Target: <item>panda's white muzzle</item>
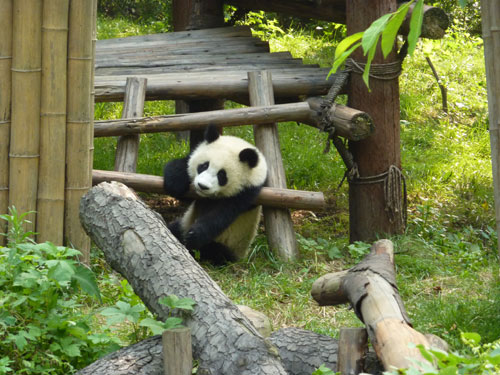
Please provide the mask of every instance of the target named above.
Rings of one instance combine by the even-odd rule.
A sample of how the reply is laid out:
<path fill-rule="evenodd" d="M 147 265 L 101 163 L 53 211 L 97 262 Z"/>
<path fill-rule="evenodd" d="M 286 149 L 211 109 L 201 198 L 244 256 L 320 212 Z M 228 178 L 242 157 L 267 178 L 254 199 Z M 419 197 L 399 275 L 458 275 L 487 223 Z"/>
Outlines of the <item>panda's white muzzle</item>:
<path fill-rule="evenodd" d="M 193 184 L 196 191 L 200 196 L 207 197 L 214 196 L 218 194 L 219 188 L 219 184 L 217 176 L 211 173 L 205 171 L 195 177 Z"/>

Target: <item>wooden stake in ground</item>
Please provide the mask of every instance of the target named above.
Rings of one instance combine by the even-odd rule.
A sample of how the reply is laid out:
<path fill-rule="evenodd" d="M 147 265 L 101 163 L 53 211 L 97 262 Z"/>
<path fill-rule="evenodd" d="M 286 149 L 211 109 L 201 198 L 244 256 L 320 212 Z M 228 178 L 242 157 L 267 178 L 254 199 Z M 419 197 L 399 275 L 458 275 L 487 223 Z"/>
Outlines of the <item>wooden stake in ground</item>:
<path fill-rule="evenodd" d="M 193 344 L 193 355 L 199 362 L 199 374 L 237 375 L 248 375 L 260 374 L 267 375 L 286 375 L 278 356 L 276 348 L 265 341 L 251 323 L 229 299 L 225 296 L 217 285 L 196 262 L 185 247 L 176 240 L 159 217 L 137 198 L 135 194 L 123 184 L 114 182 L 101 184 L 94 187 L 83 197 L 80 208 L 81 221 L 87 232 L 102 251 L 108 263 L 128 280 L 136 293 L 145 303 L 150 310 L 163 320 L 169 316 L 168 308 L 158 302 L 160 297 L 174 294 L 179 297 L 188 297 L 197 302 L 194 311 L 184 319 L 184 324 L 191 329 Z"/>
<path fill-rule="evenodd" d="M 325 275 L 314 282 L 311 293 L 314 299 L 321 305 L 334 305 L 349 302 L 357 315 L 365 324 L 372 344 L 385 369 L 390 370 L 394 368 L 406 368 L 413 364 L 410 359 L 425 362 L 418 349 L 409 345 L 414 344 L 422 344 L 429 349 L 430 343 L 427 337 L 412 328 L 396 285 L 393 262 L 393 246 L 390 240 L 379 240 L 372 247 L 370 254 L 366 256 L 364 260 L 350 270 Z"/>
<path fill-rule="evenodd" d="M 41 38 L 42 0 L 15 0 L 13 4 L 13 32 L 12 55 L 12 117 L 10 137 L 9 192 L 9 206 L 15 206 L 19 213 L 24 213 L 36 210 L 38 181 L 40 119 L 41 60 Z M 34 213 L 27 216 L 31 223 L 26 225 L 24 229 L 34 231 L 35 218 Z"/>
<path fill-rule="evenodd" d="M 136 77 L 129 77 L 127 80 L 122 114 L 122 118 L 134 118 L 143 116 L 144 109 L 145 95 L 147 83 L 147 79 Z M 140 137 L 137 133 L 133 135 L 120 136 L 117 142 L 115 158 L 115 171 L 131 172 L 136 173 Z"/>
<path fill-rule="evenodd" d="M 500 58 L 500 4 L 495 0 L 482 0 L 481 2 L 484 49 L 487 79 L 488 97 L 489 120 L 490 126 L 490 138 L 493 176 L 495 203 L 496 227 L 498 233 L 500 233 L 500 66 L 498 62 Z M 500 237 L 499 235 L 498 252 L 500 257 Z"/>
<path fill-rule="evenodd" d="M 351 181 L 349 193 L 350 227 L 350 241 L 371 241 L 375 239 L 377 234 L 385 234 L 401 233 L 404 228 L 404 211 L 400 204 L 401 200 L 399 195 L 393 207 L 384 193 L 391 191 L 396 192 L 400 191 L 400 185 L 393 184 L 393 189 L 383 187 L 392 182 L 388 172 L 392 171 L 397 172 L 401 166 L 400 155 L 400 121 L 399 88 L 397 74 L 387 74 L 384 79 L 370 78 L 370 92 L 366 86 L 360 74 L 352 73 L 348 90 L 349 106 L 368 113 L 371 117 L 375 126 L 375 132 L 365 140 L 349 143 L 349 148 L 357 165 L 360 177 Z M 349 34 L 366 30 L 373 21 L 382 15 L 395 11 L 397 7 L 396 0 L 372 0 L 369 7 L 364 0 L 354 0 L 346 2 L 347 28 Z M 375 56 L 372 64 L 385 64 L 397 62 L 398 57 L 394 51 L 385 60 L 379 50 Z M 353 59 L 360 63 L 365 61 L 361 50 L 353 52 Z"/>
<path fill-rule="evenodd" d="M 42 41 L 42 87 L 41 106 L 40 153 L 39 175 L 37 209 L 37 242 L 50 241 L 57 245 L 63 245 L 65 181 L 66 108 L 67 70 L 67 50 L 68 20 L 69 0 L 45 0 L 43 8 Z"/>
<path fill-rule="evenodd" d="M 263 211 L 266 230 L 269 246 L 272 250 L 276 251 L 282 260 L 294 260 L 298 255 L 298 249 L 290 213 L 285 209 L 277 209 L 264 207 Z M 254 131 L 255 143 L 265 157 L 268 165 L 268 176 L 266 186 L 281 188 L 286 188 L 286 177 L 282 159 L 277 125 L 273 123 L 265 125 L 254 126 Z M 250 102 L 252 106 L 265 106 L 274 104 L 274 96 L 272 88 L 272 80 L 270 71 L 248 72 Z"/>
<path fill-rule="evenodd" d="M 0 0 L 0 25 L 2 25 L 2 36 L 0 39 L 0 214 L 4 214 L 8 212 L 9 198 L 9 149 L 11 110 L 11 76 L 12 54 L 12 0 Z M 5 233 L 7 229 L 7 222 L 0 222 L 0 233 Z M 5 244 L 5 237 L 0 236 L 0 245 Z"/>
<path fill-rule="evenodd" d="M 90 158 L 92 145 L 91 134 L 93 123 L 92 115 L 93 111 L 92 94 L 93 49 L 92 45 L 94 6 L 93 1 L 85 0 L 73 0 L 70 3 L 69 20 L 68 53 L 67 128 L 66 153 L 66 189 L 65 212 L 65 237 L 68 244 L 82 251 L 84 261 L 88 261 L 90 246 L 90 242 L 79 222 L 78 217 L 79 203 L 82 196 L 91 186 Z"/>

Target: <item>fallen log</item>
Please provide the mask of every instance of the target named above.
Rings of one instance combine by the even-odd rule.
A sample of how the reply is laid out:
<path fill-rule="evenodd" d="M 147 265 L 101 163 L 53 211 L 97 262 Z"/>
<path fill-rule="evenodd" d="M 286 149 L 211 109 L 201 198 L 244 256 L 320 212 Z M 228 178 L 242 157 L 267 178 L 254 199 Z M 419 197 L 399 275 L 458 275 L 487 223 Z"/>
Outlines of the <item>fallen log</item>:
<path fill-rule="evenodd" d="M 397 289 L 393 261 L 393 243 L 388 240 L 380 240 L 373 244 L 371 251 L 363 261 L 349 270 L 325 275 L 314 282 L 311 293 L 314 299 L 321 305 L 335 305 L 349 302 L 357 316 L 365 323 L 369 337 L 377 355 L 386 370 L 391 370 L 395 368 L 406 368 L 413 364 L 412 359 L 421 362 L 426 361 L 418 349 L 409 344 L 421 344 L 428 348 L 431 346 L 429 339 L 423 334 L 413 329 Z M 444 350 L 447 345 L 443 345 Z"/>
<path fill-rule="evenodd" d="M 82 198 L 80 206 L 80 220 L 86 232 L 102 251 L 109 265 L 127 279 L 136 293 L 146 305 L 159 319 L 164 320 L 170 315 L 179 316 L 178 312 L 174 310 L 169 313 L 168 308 L 158 302 L 161 297 L 172 295 L 190 298 L 196 302 L 195 310 L 188 316 L 182 316 L 185 325 L 191 328 L 194 358 L 199 362 L 198 374 L 242 375 L 259 374 L 286 375 L 279 358 L 277 349 L 260 335 L 250 322 L 230 300 L 223 293 L 218 286 L 197 263 L 187 250 L 169 231 L 157 214 L 149 209 L 131 190 L 121 183 L 112 182 L 100 184 L 94 187 Z"/>
<path fill-rule="evenodd" d="M 273 207 L 298 209 L 317 210 L 323 209 L 326 205 L 323 193 L 298 190 L 283 189 L 264 187 L 258 197 L 257 204 Z M 122 172 L 98 170 L 93 170 L 92 179 L 93 186 L 103 182 L 115 181 L 120 182 L 139 192 L 154 193 L 164 194 L 163 185 L 163 178 L 159 176 Z M 185 197 L 193 199 L 197 197 L 193 190 Z"/>
<path fill-rule="evenodd" d="M 283 328 L 272 333 L 269 340 L 278 348 L 282 363 L 288 375 L 309 375 L 322 364 L 335 371 L 336 367 L 338 346 L 334 338 L 298 328 Z M 162 341 L 160 335 L 156 335 L 140 342 L 112 353 L 102 358 L 78 372 L 77 375 L 163 375 L 162 350 Z"/>
<path fill-rule="evenodd" d="M 202 130 L 209 124 L 225 127 L 247 125 L 258 125 L 276 122 L 300 122 L 321 129 L 321 119 L 319 115 L 321 98 L 312 98 L 305 102 L 272 105 L 259 107 L 252 107 L 181 114 L 128 119 L 104 120 L 94 122 L 94 137 L 120 136 L 144 133 L 170 132 L 190 130 Z M 366 138 L 374 132 L 373 122 L 368 114 L 342 105 L 334 105 L 329 111 L 327 117 L 335 129 L 336 134 L 350 140 L 357 141 Z"/>

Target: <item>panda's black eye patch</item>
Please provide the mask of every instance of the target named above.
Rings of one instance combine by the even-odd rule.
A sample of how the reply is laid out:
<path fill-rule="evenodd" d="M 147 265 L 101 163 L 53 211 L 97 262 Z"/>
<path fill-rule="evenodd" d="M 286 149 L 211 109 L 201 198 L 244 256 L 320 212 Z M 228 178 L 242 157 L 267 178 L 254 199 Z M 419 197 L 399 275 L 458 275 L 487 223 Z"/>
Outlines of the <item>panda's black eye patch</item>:
<path fill-rule="evenodd" d="M 227 184 L 228 180 L 226 171 L 223 169 L 222 169 L 218 171 L 217 175 L 218 181 L 220 186 L 223 186 Z"/>
<path fill-rule="evenodd" d="M 208 161 L 198 165 L 197 168 L 197 173 L 199 174 L 208 169 L 209 165 L 209 162 Z"/>

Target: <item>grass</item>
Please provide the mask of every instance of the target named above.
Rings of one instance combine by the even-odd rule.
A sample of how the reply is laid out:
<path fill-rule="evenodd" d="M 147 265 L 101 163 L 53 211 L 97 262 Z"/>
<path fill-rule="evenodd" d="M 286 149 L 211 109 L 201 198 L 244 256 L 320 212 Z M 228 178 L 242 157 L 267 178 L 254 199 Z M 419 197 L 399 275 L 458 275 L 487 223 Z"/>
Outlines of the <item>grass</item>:
<path fill-rule="evenodd" d="M 434 333 L 446 339 L 454 349 L 461 349 L 460 332 L 476 331 L 488 342 L 500 338 L 500 279 L 496 247 L 497 235 L 494 230 L 494 209 L 488 129 L 486 87 L 481 40 L 453 32 L 440 41 L 423 41 L 413 56 L 406 59 L 400 80 L 401 94 L 401 134 L 402 164 L 408 184 L 409 206 L 408 226 L 404 235 L 392 237 L 396 250 L 397 281 L 408 312 L 417 330 Z M 318 245 L 307 246 L 301 241 L 301 259 L 292 263 L 281 263 L 270 254 L 263 233 L 256 239 L 252 261 L 233 264 L 221 268 L 205 267 L 233 301 L 250 306 L 267 314 L 275 327 L 297 326 L 336 336 L 340 327 L 362 325 L 347 306 L 319 308 L 310 298 L 311 283 L 321 275 L 350 267 L 359 260 L 348 246 L 348 207 L 347 186 L 338 187 L 344 172 L 343 164 L 335 152 L 322 154 L 326 136 L 306 126 L 288 123 L 279 125 L 280 138 L 289 188 L 324 191 L 330 204 L 327 212 L 297 214 L 296 229 L 303 238 L 315 240 Z M 287 50 L 311 63 L 327 66 L 331 64 L 335 41 L 326 36 L 298 30 L 288 35 L 276 30 L 268 36 L 272 50 Z M 188 148 L 169 133 L 142 136 L 138 169 L 141 173 L 161 175 L 162 164 L 186 152 Z M 122 20 L 99 19 L 99 38 L 149 32 L 151 28 Z M 95 139 L 95 169 L 112 169 L 115 139 Z M 440 91 L 424 58 L 430 56 L 448 90 L 449 114 L 442 113 Z M 120 117 L 121 104 L 96 105 L 97 119 Z M 173 102 L 154 102 L 146 104 L 145 115 L 173 113 Z M 338 249 L 343 258 L 331 260 L 319 239 Z M 251 140 L 251 126 L 226 131 Z"/>

